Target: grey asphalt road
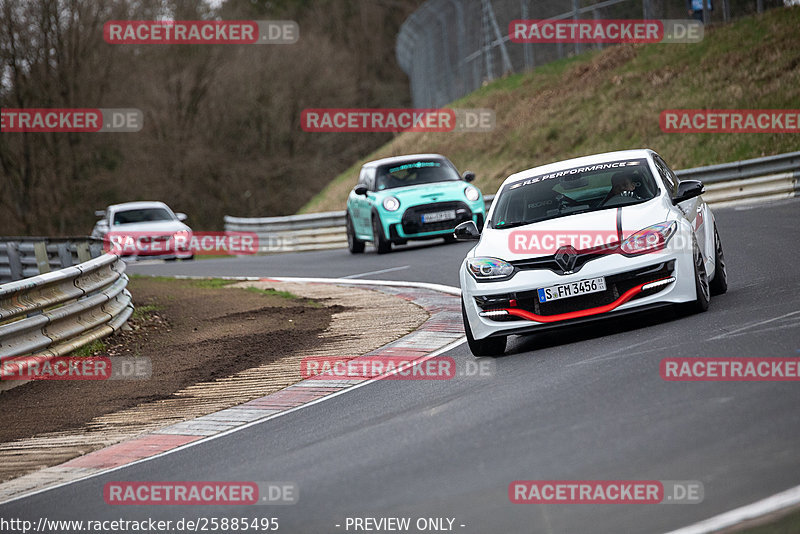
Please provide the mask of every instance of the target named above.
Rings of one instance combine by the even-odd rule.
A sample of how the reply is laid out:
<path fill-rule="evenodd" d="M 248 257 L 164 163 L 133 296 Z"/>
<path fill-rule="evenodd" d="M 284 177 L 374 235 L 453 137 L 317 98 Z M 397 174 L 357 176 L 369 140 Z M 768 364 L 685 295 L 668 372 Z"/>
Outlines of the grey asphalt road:
<path fill-rule="evenodd" d="M 718 383 L 664 382 L 659 375 L 659 360 L 673 356 L 800 356 L 799 201 L 787 201 L 746 209 L 718 210 L 717 216 L 729 266 L 730 292 L 713 299 L 709 312 L 688 317 L 662 311 L 545 335 L 513 339 L 509 355 L 498 359 L 494 377 L 461 377 L 448 381 L 382 381 L 221 438 L 150 461 L 0 506 L 0 516 L 7 518 L 116 519 L 121 518 L 278 517 L 281 532 L 345 532 L 346 517 L 453 517 L 453 531 L 468 533 L 542 532 L 547 533 L 644 533 L 669 531 L 800 484 L 800 385 L 788 382 Z M 386 256 L 351 257 L 344 251 L 131 267 L 131 271 L 152 274 L 343 276 L 408 265 L 402 270 L 368 276 L 372 278 L 415 280 L 454 284 L 465 245 L 422 247 Z M 296 481 L 301 499 L 297 505 L 248 507 L 110 506 L 103 502 L 103 484 L 121 480 L 209 480 Z M 534 505 L 509 503 L 507 486 L 515 480 L 696 480 L 704 483 L 705 501 L 691 505 Z M 447 353 L 459 362 L 473 358 L 463 345 Z"/>
<path fill-rule="evenodd" d="M 469 243 L 444 244 L 442 239 L 414 243 L 394 248 L 392 253 L 378 256 L 368 244 L 365 254 L 352 255 L 345 249 L 262 256 L 243 256 L 236 258 L 207 259 L 187 262 L 163 262 L 143 265 L 132 263 L 127 267 L 127 273 L 171 276 L 176 275 L 205 276 L 283 276 L 374 279 L 430 282 L 458 286 L 458 267 L 473 244 Z"/>

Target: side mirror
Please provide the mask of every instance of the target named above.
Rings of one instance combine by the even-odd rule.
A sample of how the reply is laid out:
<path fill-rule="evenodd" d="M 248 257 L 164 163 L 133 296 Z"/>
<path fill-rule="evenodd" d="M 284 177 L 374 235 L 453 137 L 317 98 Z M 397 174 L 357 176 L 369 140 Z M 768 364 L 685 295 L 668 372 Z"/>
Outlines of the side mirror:
<path fill-rule="evenodd" d="M 465 171 L 462 176 L 462 179 L 466 182 L 472 182 L 475 178 L 475 173 L 471 171 Z"/>
<path fill-rule="evenodd" d="M 456 226 L 453 235 L 459 241 L 463 241 L 480 240 L 480 232 L 476 225 L 473 221 L 466 221 Z"/>
<path fill-rule="evenodd" d="M 679 183 L 677 192 L 672 201 L 673 205 L 698 196 L 705 192 L 703 182 L 696 180 L 687 180 Z"/>
<path fill-rule="evenodd" d="M 175 214 L 178 220 L 182 222 L 186 220 L 187 220 L 188 216 L 185 213 L 179 212 Z"/>
<path fill-rule="evenodd" d="M 96 210 L 94 213 L 96 217 L 103 218 L 107 217 L 106 216 L 106 211 L 104 210 Z"/>
<path fill-rule="evenodd" d="M 366 196 L 368 191 L 368 187 L 364 184 L 357 184 L 353 190 L 355 194 L 359 195 Z"/>

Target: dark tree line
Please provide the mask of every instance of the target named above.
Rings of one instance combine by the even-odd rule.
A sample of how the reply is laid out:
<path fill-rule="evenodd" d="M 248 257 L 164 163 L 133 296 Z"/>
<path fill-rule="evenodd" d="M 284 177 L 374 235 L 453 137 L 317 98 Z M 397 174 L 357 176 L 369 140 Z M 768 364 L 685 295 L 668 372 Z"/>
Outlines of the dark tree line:
<path fill-rule="evenodd" d="M 0 0 L 0 105 L 4 108 L 141 108 L 145 126 L 139 133 L 0 133 L 0 235 L 23 234 L 69 235 L 89 233 L 94 220 L 93 211 L 111 203 L 157 198 L 190 215 L 190 223 L 197 229 L 221 229 L 223 215 L 266 216 L 292 214 L 343 169 L 387 140 L 387 134 L 312 134 L 301 131 L 300 114 L 305 107 L 396 107 L 410 104 L 406 77 L 394 62 L 394 39 L 400 24 L 421 0 L 258 0 L 228 0 L 214 11 L 206 3 L 185 0 Z M 297 20 L 301 38 L 295 45 L 111 45 L 103 42 L 103 24 L 110 20 L 151 20 L 167 16 L 177 19 Z"/>

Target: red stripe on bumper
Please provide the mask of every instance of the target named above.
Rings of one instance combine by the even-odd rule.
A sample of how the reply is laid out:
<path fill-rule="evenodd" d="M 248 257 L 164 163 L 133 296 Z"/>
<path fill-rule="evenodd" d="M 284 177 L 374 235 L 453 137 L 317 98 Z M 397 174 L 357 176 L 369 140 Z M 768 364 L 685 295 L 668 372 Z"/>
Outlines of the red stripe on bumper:
<path fill-rule="evenodd" d="M 645 285 L 662 280 L 666 280 L 666 278 L 643 283 L 630 289 L 613 302 L 603 306 L 555 315 L 545 316 L 539 315 L 517 308 L 502 308 L 511 315 L 525 319 L 538 322 L 549 323 L 601 314 L 610 312 L 631 299 L 640 292 Z M 494 310 L 485 310 L 489 312 Z"/>

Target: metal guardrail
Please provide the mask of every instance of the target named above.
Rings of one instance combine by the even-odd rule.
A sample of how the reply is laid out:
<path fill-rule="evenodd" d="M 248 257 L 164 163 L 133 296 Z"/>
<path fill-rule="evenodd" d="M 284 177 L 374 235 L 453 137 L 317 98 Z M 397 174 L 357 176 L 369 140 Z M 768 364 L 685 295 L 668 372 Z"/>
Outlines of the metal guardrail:
<path fill-rule="evenodd" d="M 800 196 L 800 151 L 780 155 L 676 171 L 681 179 L 698 179 L 707 184 L 704 197 L 710 204 L 718 206 L 734 202 L 768 200 Z M 344 225 L 345 210 L 321 213 L 279 217 L 259 218 L 246 218 L 225 216 L 225 231 L 246 231 L 256 233 L 259 237 L 259 250 L 264 253 L 330 249 L 346 247 L 347 243 Z M 495 195 L 484 195 L 487 211 Z"/>
<path fill-rule="evenodd" d="M 84 345 L 117 331 L 123 327 L 133 312 L 131 295 L 126 288 L 128 280 L 124 263 L 117 255 L 106 254 L 73 266 L 29 278 L 0 285 L 0 361 L 5 366 L 12 365 L 25 367 L 31 360 L 17 357 L 35 354 L 38 361 L 55 356 L 62 356 Z M 10 382 L 2 385 L 18 385 L 22 382 Z"/>
<path fill-rule="evenodd" d="M 27 278 L 55 270 L 70 267 L 97 257 L 102 254 L 102 241 L 96 239 L 84 237 L 60 238 L 34 237 L 0 237 L 0 284 L 8 282 Z"/>
<path fill-rule="evenodd" d="M 707 184 L 765 176 L 781 173 L 800 172 L 800 151 L 759 158 L 715 165 L 675 171 L 679 178 L 700 180 Z"/>
<path fill-rule="evenodd" d="M 264 253 L 279 252 L 292 252 L 308 250 L 320 250 L 334 248 L 341 248 L 347 245 L 347 241 L 345 233 L 345 211 L 335 211 L 291 216 L 262 218 L 245 218 L 225 216 L 225 231 L 252 232 L 258 235 L 259 245 L 259 251 Z"/>

